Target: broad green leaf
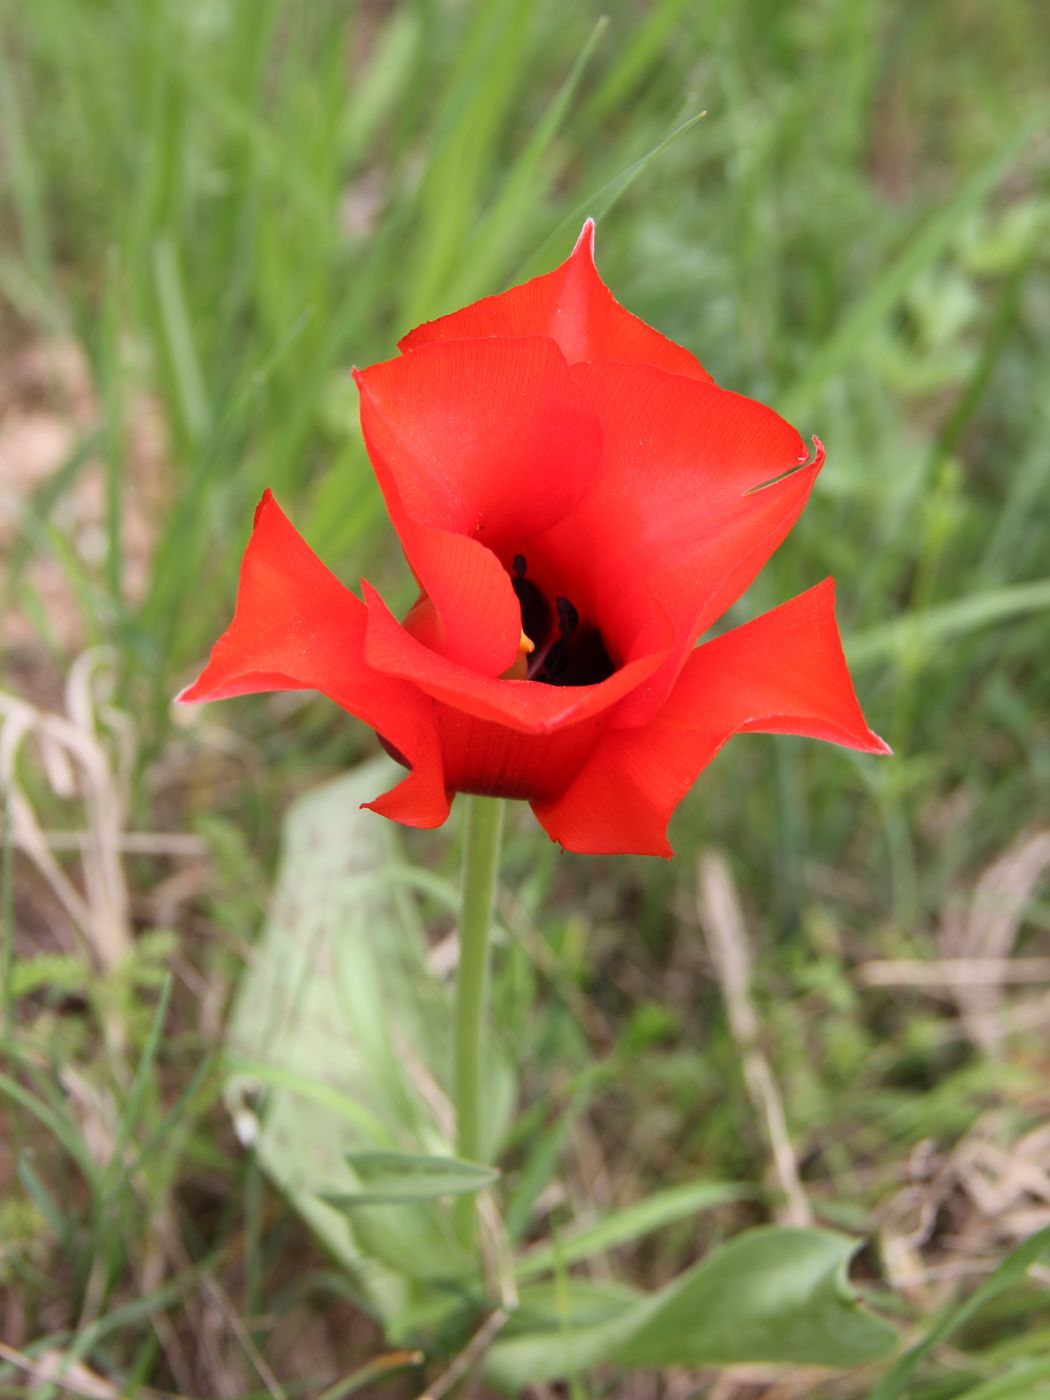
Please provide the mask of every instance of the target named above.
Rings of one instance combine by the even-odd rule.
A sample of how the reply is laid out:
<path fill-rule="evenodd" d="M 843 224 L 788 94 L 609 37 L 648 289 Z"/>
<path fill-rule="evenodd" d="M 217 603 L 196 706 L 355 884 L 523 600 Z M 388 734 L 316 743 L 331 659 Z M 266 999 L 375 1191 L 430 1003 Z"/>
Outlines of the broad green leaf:
<path fill-rule="evenodd" d="M 696 1182 L 665 1190 L 621 1210 L 615 1211 L 591 1225 L 565 1233 L 558 1241 L 536 1247 L 522 1258 L 517 1267 L 518 1279 L 527 1279 L 575 1263 L 636 1239 L 681 1219 L 752 1194 L 747 1187 L 738 1184 L 719 1182 Z"/>
<path fill-rule="evenodd" d="M 567 1322 L 577 1329 L 621 1317 L 626 1309 L 637 1305 L 645 1297 L 638 1290 L 615 1282 L 566 1277 L 539 1284 L 530 1284 L 521 1291 L 518 1308 L 515 1313 L 514 1327 L 521 1330 L 554 1329 L 560 1332 Z"/>
<path fill-rule="evenodd" d="M 564 1285 L 565 1305 L 558 1320 L 537 1326 L 517 1318 L 490 1353 L 489 1373 L 494 1382 L 512 1392 L 527 1383 L 574 1375 L 600 1362 L 628 1367 L 715 1366 L 754 1362 L 778 1362 L 847 1367 L 878 1359 L 894 1346 L 895 1330 L 860 1306 L 850 1288 L 846 1272 L 857 1242 L 825 1230 L 764 1227 L 747 1232 L 721 1246 L 652 1297 L 625 1297 L 618 1308 L 610 1295 L 607 1316 L 594 1323 L 592 1299 L 585 1308 L 572 1303 L 573 1280 Z"/>
<path fill-rule="evenodd" d="M 455 1158 L 430 1155 L 415 1155 L 376 1151 L 349 1153 L 345 1159 L 361 1183 L 359 1190 L 325 1196 L 327 1200 L 339 1210 L 374 1204 L 429 1200 L 474 1193 L 494 1183 L 500 1177 L 498 1170 Z"/>
<path fill-rule="evenodd" d="M 861 1307 L 849 1284 L 846 1270 L 859 1242 L 834 1232 L 812 1229 L 765 1227 L 747 1232 L 724 1245 L 658 1296 L 647 1320 L 618 1355 L 627 1365 L 658 1365 L 670 1349 L 682 1365 L 727 1364 L 752 1361 L 778 1361 L 848 1367 L 883 1356 L 896 1342 L 896 1330 Z"/>
<path fill-rule="evenodd" d="M 435 1107 L 446 1094 L 451 1067 L 450 1010 L 446 991 L 428 971 L 420 919 L 409 891 L 383 874 L 400 859 L 394 827 L 359 806 L 394 781 L 399 770 L 383 757 L 301 798 L 287 814 L 271 914 L 238 992 L 227 1041 L 231 1070 L 226 1096 L 243 1139 L 253 1141 L 263 1168 L 353 1277 L 365 1303 L 390 1321 L 416 1300 L 415 1280 L 447 1280 L 455 1287 L 472 1276 L 473 1260 L 456 1242 L 447 1207 L 433 1200 L 405 1200 L 397 1210 L 336 1210 L 330 1197 L 355 1194 L 365 1184 L 349 1159 L 371 1153 L 447 1157 L 450 1148 Z M 502 1058 L 489 1060 L 486 1155 L 495 1155 L 512 1099 L 512 1082 Z"/>

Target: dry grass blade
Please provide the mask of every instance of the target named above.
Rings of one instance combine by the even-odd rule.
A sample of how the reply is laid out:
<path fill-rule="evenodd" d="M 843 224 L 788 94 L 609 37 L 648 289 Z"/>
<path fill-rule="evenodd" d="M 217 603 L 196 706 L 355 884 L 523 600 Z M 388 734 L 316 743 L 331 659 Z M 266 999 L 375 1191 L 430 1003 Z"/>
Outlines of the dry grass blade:
<path fill-rule="evenodd" d="M 0 1341 L 0 1358 L 16 1368 L 37 1384 L 57 1386 L 86 1400 L 122 1400 L 123 1393 L 116 1385 L 82 1363 L 68 1358 L 60 1350 L 52 1349 L 31 1357 Z M 146 1400 L 181 1400 L 170 1392 L 139 1386 L 136 1393 Z"/>
<path fill-rule="evenodd" d="M 1022 835 L 981 875 L 967 908 L 948 908 L 942 917 L 938 942 L 947 958 L 984 964 L 986 975 L 981 981 L 957 981 L 951 989 L 967 1032 L 977 1046 L 994 1054 L 1001 1042 L 1004 1028 L 999 1014 L 1003 1001 L 1004 965 L 1015 944 L 1028 901 L 1050 866 L 1050 829 Z"/>
<path fill-rule="evenodd" d="M 961 987 L 986 986 L 990 980 L 998 985 L 1031 983 L 1050 980 L 1050 957 L 1031 957 L 1007 958 L 981 957 L 969 958 L 871 960 L 859 965 L 856 970 L 857 981 L 863 986 L 874 987 L 906 986 L 937 991 L 950 991 Z"/>
<path fill-rule="evenodd" d="M 87 653 L 73 665 L 67 690 L 68 717 L 43 711 L 20 697 L 0 691 L 0 787 L 5 793 L 14 844 L 30 858 L 64 908 L 77 935 L 103 971 L 114 968 L 131 948 L 129 897 L 121 859 L 121 841 L 125 808 L 122 777 L 111 760 L 97 728 L 92 678 L 104 658 L 98 653 Z M 34 739 L 41 769 L 56 798 L 81 800 L 86 818 L 86 843 L 79 853 L 84 893 L 71 880 L 55 856 L 17 771 L 19 758 L 27 738 Z"/>
<path fill-rule="evenodd" d="M 1015 1140 L 1009 1133 L 1011 1114 L 996 1111 L 984 1116 L 953 1152 L 951 1164 L 957 1179 L 981 1215 L 994 1229 L 997 1241 L 1004 1239 L 1013 1243 L 1044 1227 L 1050 1220 L 1050 1123 L 1041 1122 Z"/>
<path fill-rule="evenodd" d="M 698 876 L 699 916 L 726 1005 L 730 1029 L 742 1055 L 743 1071 L 748 1093 L 769 1140 L 775 1172 L 785 1199 L 784 1217 L 787 1223 L 799 1225 L 812 1224 L 812 1214 L 799 1176 L 796 1156 L 789 1136 L 781 1093 L 760 1043 L 760 1026 L 750 993 L 752 956 L 742 910 L 727 860 L 721 852 L 709 850 L 701 854 Z"/>
<path fill-rule="evenodd" d="M 274 1400 L 288 1400 L 287 1393 L 274 1372 L 255 1344 L 249 1332 L 245 1321 L 241 1318 L 225 1290 L 215 1279 L 205 1280 L 204 1289 L 207 1297 L 213 1302 L 253 1368 Z"/>

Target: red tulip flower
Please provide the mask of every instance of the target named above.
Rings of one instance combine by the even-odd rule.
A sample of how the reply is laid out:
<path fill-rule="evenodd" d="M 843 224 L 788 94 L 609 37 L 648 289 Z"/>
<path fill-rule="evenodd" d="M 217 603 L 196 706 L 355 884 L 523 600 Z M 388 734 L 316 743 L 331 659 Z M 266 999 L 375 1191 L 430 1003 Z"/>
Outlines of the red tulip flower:
<path fill-rule="evenodd" d="M 665 831 L 673 809 L 729 737 L 747 731 L 803 734 L 874 754 L 889 750 L 865 723 L 843 658 L 830 579 L 750 622 L 696 645 L 745 590 L 797 520 L 825 458 L 819 441 L 813 459 L 799 433 L 769 408 L 717 386 L 695 358 L 619 306 L 596 272 L 590 221 L 569 258 L 553 272 L 416 329 L 400 342 L 401 356 L 357 373 L 364 440 L 394 525 L 421 593 L 400 622 L 366 581 L 358 598 L 321 563 L 266 492 L 243 561 L 235 617 L 183 701 L 208 701 L 268 690 L 317 689 L 370 726 L 409 772 L 369 807 L 408 826 L 435 827 L 444 821 L 457 791 L 526 799 L 553 841 L 578 852 L 671 854 Z"/>

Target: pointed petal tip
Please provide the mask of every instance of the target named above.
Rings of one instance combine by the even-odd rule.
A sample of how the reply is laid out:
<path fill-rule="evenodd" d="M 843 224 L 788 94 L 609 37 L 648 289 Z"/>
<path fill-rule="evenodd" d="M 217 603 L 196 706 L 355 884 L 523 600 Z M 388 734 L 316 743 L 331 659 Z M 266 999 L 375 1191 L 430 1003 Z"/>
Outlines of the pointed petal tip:
<path fill-rule="evenodd" d="M 412 780 L 410 775 L 393 788 L 374 799 L 360 804 L 360 809 L 369 811 L 387 820 L 416 829 L 432 830 L 442 825 L 448 819 L 452 801 L 447 793 L 445 803 L 417 796 L 412 797 L 400 790 Z"/>
<path fill-rule="evenodd" d="M 594 263 L 595 231 L 595 220 L 593 216 L 588 216 L 583 223 L 580 233 L 570 256 L 574 257 L 582 251 L 587 254 L 592 264 Z"/>
<path fill-rule="evenodd" d="M 267 487 L 264 491 L 255 509 L 253 517 L 253 529 L 257 527 L 264 511 L 271 505 L 276 505 L 275 499 L 271 488 Z"/>
<path fill-rule="evenodd" d="M 211 667 L 210 662 L 195 681 L 184 687 L 175 695 L 172 703 L 186 706 L 206 703 L 216 698 L 214 682 L 208 682 L 206 678 Z"/>

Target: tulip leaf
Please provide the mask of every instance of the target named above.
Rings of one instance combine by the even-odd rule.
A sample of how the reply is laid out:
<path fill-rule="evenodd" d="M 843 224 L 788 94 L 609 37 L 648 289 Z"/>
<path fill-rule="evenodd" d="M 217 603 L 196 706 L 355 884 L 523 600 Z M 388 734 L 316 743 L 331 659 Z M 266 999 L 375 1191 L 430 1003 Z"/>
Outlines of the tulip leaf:
<path fill-rule="evenodd" d="M 528 1383 L 572 1376 L 600 1362 L 629 1367 L 698 1367 L 763 1362 L 850 1367 L 882 1357 L 896 1345 L 894 1329 L 859 1305 L 848 1284 L 847 1268 L 858 1244 L 845 1236 L 819 1229 L 760 1227 L 729 1240 L 659 1292 L 649 1296 L 609 1293 L 599 1301 L 590 1294 L 576 1298 L 577 1280 L 556 1281 L 547 1291 L 547 1314 L 541 1311 L 542 1296 L 525 1290 L 522 1309 L 490 1353 L 488 1368 L 491 1381 L 513 1393 Z"/>
<path fill-rule="evenodd" d="M 735 1183 L 700 1181 L 666 1189 L 575 1231 L 568 1231 L 555 1242 L 536 1246 L 519 1261 L 517 1273 L 519 1279 L 532 1278 L 589 1258 L 642 1237 L 658 1229 L 700 1212 L 754 1194 L 749 1188 Z"/>
<path fill-rule="evenodd" d="M 598 1281 L 583 1277 L 572 1277 L 526 1286 L 521 1292 L 513 1326 L 515 1331 L 555 1331 L 560 1337 L 567 1323 L 577 1329 L 617 1320 L 644 1299 L 644 1295 L 629 1286 L 606 1280 Z"/>
<path fill-rule="evenodd" d="M 448 991 L 429 970 L 421 920 L 410 889 L 386 873 L 404 866 L 395 827 L 359 806 L 396 781 L 400 769 L 382 757 L 298 799 L 285 817 L 281 853 L 269 917 L 241 981 L 227 1036 L 227 1101 L 242 1141 L 252 1145 L 264 1170 L 349 1272 L 363 1302 L 390 1325 L 416 1298 L 415 1280 L 443 1280 L 457 1287 L 472 1278 L 476 1265 L 452 1229 L 451 1207 L 432 1192 L 405 1192 L 397 1210 L 345 1210 L 330 1203 L 376 1187 L 362 1163 L 387 1161 L 388 1188 L 393 1156 L 446 1159 L 451 1155 L 446 1123 L 437 1106 L 448 1095 L 451 1072 L 451 1018 Z M 497 1152 L 513 1099 L 513 1082 L 502 1055 L 488 1056 L 485 1093 L 486 1157 Z"/>
<path fill-rule="evenodd" d="M 473 1193 L 493 1184 L 500 1177 L 498 1170 L 456 1158 L 375 1151 L 347 1153 L 346 1160 L 362 1184 L 359 1190 L 328 1195 L 324 1198 L 337 1209 L 351 1209 L 359 1206 L 430 1200 Z"/>

